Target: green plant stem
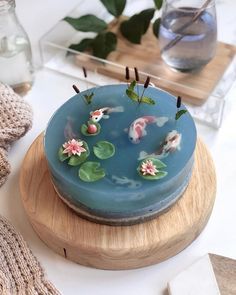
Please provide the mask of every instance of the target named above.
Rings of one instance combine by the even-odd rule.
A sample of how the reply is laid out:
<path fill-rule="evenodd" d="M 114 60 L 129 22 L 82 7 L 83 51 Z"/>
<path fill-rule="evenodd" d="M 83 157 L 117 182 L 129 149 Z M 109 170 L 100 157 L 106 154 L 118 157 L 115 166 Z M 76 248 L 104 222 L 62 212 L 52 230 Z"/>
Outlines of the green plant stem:
<path fill-rule="evenodd" d="M 142 94 L 139 100 L 139 104 L 143 103 L 142 102 L 142 99 L 145 91 L 145 87 L 142 92 Z"/>

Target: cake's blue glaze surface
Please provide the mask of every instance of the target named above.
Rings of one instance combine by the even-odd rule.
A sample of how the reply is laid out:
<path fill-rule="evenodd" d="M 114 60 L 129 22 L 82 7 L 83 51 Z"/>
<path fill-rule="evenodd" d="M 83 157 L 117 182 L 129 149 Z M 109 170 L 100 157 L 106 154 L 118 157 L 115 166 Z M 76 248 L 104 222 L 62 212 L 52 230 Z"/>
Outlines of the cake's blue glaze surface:
<path fill-rule="evenodd" d="M 149 210 L 159 211 L 171 204 L 179 195 L 182 190 L 186 187 L 193 163 L 193 154 L 196 142 L 196 131 L 194 123 L 189 114 L 184 115 L 176 123 L 174 119 L 176 111 L 176 99 L 168 93 L 152 87 L 148 88 L 145 94 L 156 100 L 156 106 L 144 104 L 139 106 L 128 98 L 125 93 L 127 85 L 111 85 L 87 90 L 95 93 L 93 101 L 90 106 L 85 105 L 82 96 L 85 92 L 75 95 L 56 111 L 49 123 L 45 135 L 45 153 L 53 179 L 54 184 L 61 195 L 72 204 L 86 208 L 95 214 L 106 217 L 126 217 L 146 214 Z M 105 178 L 93 183 L 85 183 L 78 178 L 78 167 L 69 167 L 66 162 L 60 162 L 57 155 L 59 147 L 65 142 L 64 129 L 69 121 L 72 125 L 73 132 L 88 143 L 91 153 L 89 160 L 100 162 L 107 174 Z M 139 163 L 138 159 L 140 151 L 152 153 L 158 150 L 161 141 L 165 139 L 167 133 L 174 129 L 182 134 L 181 148 L 162 160 L 167 166 L 168 175 L 162 179 L 154 181 L 148 181 L 141 178 L 136 170 Z M 103 119 L 99 122 L 102 128 L 98 136 L 86 137 L 80 133 L 80 126 L 88 121 L 90 112 L 103 107 L 114 107 L 124 105 L 124 113 L 111 113 L 109 119 Z M 159 127 L 155 124 L 148 125 L 146 129 L 147 135 L 141 139 L 140 143 L 136 145 L 131 143 L 125 130 L 135 119 L 148 115 L 160 117 L 164 116 L 170 119 L 163 127 Z M 115 157 L 105 160 L 99 160 L 93 155 L 92 148 L 95 143 L 101 140 L 111 141 L 116 147 Z M 122 184 L 116 183 L 120 177 Z M 139 86 L 140 94 L 143 86 Z"/>

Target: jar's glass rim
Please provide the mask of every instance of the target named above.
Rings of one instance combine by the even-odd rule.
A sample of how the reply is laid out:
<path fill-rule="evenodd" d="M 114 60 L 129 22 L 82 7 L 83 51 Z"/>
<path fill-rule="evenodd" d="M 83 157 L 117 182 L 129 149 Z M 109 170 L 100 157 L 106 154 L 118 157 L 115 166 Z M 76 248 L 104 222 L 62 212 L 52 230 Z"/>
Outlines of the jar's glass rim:
<path fill-rule="evenodd" d="M 175 10 L 186 12 L 194 12 L 199 11 L 203 8 L 202 7 L 206 1 L 207 2 L 208 2 L 207 0 L 204 2 L 203 2 L 201 6 L 199 7 L 193 7 L 189 6 L 183 7 L 179 7 L 175 5 L 175 2 L 179 2 L 175 0 L 166 0 L 166 2 L 169 6 Z M 209 2 L 205 8 L 204 6 L 204 9 L 208 9 L 212 7 L 215 7 L 215 0 L 210 0 Z"/>

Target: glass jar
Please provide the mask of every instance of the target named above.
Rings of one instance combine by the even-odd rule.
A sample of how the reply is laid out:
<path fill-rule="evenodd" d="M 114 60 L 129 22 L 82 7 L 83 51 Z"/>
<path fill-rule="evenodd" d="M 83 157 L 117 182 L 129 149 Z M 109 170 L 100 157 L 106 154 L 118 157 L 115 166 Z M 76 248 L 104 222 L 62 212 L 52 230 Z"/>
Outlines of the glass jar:
<path fill-rule="evenodd" d="M 159 41 L 162 59 L 171 67 L 182 72 L 187 72 L 200 69 L 210 61 L 214 57 L 217 43 L 217 25 L 215 4 L 215 0 L 166 0 L 163 6 L 161 22 L 159 34 Z"/>
<path fill-rule="evenodd" d="M 33 82 L 33 75 L 32 56 L 30 42 L 28 37 L 25 31 L 19 21 L 16 15 L 15 10 L 15 0 L 0 0 L 0 81 L 9 85 L 18 93 L 24 93 L 28 91 L 31 87 Z"/>

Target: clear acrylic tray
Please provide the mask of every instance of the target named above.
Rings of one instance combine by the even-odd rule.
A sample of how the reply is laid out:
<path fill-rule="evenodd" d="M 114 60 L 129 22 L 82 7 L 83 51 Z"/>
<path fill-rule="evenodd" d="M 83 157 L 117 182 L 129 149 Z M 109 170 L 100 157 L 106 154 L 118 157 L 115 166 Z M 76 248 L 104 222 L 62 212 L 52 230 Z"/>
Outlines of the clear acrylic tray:
<path fill-rule="evenodd" d="M 88 74 L 87 80 L 91 85 L 102 85 L 114 83 L 118 83 L 124 78 L 125 68 L 126 64 L 132 68 L 132 63 L 127 64 L 115 60 L 114 56 L 118 56 L 125 53 L 118 50 L 113 55 L 113 60 L 105 60 L 94 57 L 88 54 L 82 53 L 69 49 L 68 46 L 73 43 L 78 43 L 82 38 L 94 36 L 94 33 L 86 33 L 75 31 L 70 25 L 63 21 L 60 21 L 48 32 L 40 39 L 40 44 L 43 66 L 47 68 L 78 79 L 84 80 L 82 66 L 86 67 Z M 178 91 L 182 93 L 193 93 L 197 92 L 199 96 L 205 97 L 204 103 L 197 105 L 189 100 L 185 102 L 190 112 L 195 119 L 214 128 L 219 128 L 222 122 L 223 112 L 227 94 L 236 78 L 236 58 L 233 46 L 225 45 L 226 50 L 233 48 L 231 53 L 232 57 L 215 86 L 210 93 L 195 87 L 187 85 L 171 79 L 171 74 L 169 79 L 161 75 L 162 71 L 158 70 L 158 74 L 149 71 L 149 66 L 147 63 L 143 69 L 139 68 L 140 80 L 144 80 L 147 75 L 151 76 L 151 81 L 159 87 L 164 88 L 176 95 Z M 69 13 L 66 16 L 78 17 L 85 14 L 93 14 L 109 22 L 113 19 L 98 0 L 92 0 L 90 5 L 85 5 L 83 1 L 79 1 L 79 4 Z M 153 6 L 153 1 L 129 1 L 124 13 L 130 15 L 143 9 Z"/>

